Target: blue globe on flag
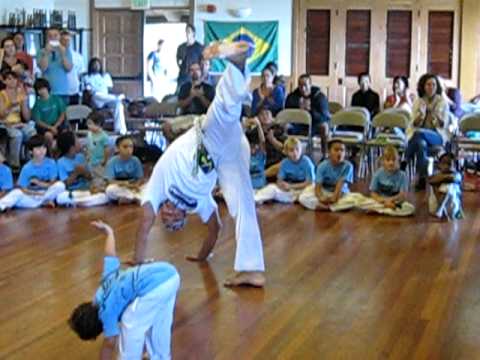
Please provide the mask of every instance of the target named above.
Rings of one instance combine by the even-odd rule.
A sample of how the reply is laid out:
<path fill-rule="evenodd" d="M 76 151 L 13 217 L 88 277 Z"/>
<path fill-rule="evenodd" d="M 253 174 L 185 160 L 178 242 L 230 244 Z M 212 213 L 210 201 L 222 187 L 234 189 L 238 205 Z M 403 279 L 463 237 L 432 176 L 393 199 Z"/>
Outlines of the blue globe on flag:
<path fill-rule="evenodd" d="M 247 57 L 251 57 L 254 54 L 255 50 L 255 42 L 253 38 L 247 34 L 239 34 L 232 39 L 233 42 L 244 41 L 248 43 L 250 45 L 247 53 Z"/>

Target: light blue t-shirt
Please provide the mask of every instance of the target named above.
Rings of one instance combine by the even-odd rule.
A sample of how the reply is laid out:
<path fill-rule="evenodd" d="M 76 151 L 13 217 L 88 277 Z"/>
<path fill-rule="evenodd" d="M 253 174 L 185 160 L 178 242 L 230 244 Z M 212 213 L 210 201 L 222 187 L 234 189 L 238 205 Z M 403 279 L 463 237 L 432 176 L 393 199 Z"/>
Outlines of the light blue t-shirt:
<path fill-rule="evenodd" d="M 12 189 L 13 187 L 13 179 L 11 169 L 7 166 L 3 164 L 0 164 L 0 191 L 8 191 Z"/>
<path fill-rule="evenodd" d="M 257 151 L 257 152 L 251 155 L 250 168 L 250 172 L 252 183 L 253 189 L 259 189 L 266 186 L 265 166 L 266 164 L 266 156 L 265 152 L 261 151 Z"/>
<path fill-rule="evenodd" d="M 32 159 L 22 167 L 18 181 L 18 185 L 22 188 L 27 188 L 33 190 L 47 190 L 43 188 L 36 185 L 31 185 L 30 183 L 33 178 L 35 178 L 44 182 L 49 182 L 57 179 L 58 174 L 57 163 L 52 159 L 47 157 L 39 164 L 34 163 Z"/>
<path fill-rule="evenodd" d="M 109 140 L 108 136 L 103 130 L 98 133 L 94 133 L 89 130 L 87 138 L 87 145 L 89 157 L 89 165 L 94 166 L 101 165 L 104 160 L 104 155 L 105 147 L 109 147 Z"/>
<path fill-rule="evenodd" d="M 283 159 L 281 162 L 277 178 L 288 183 L 301 183 L 307 181 L 314 182 L 315 178 L 315 168 L 313 163 L 308 156 L 302 155 L 299 161 L 295 162 L 287 158 Z"/>
<path fill-rule="evenodd" d="M 43 75 L 48 81 L 50 85 L 51 89 L 51 93 L 57 95 L 69 95 L 69 90 L 68 73 L 63 66 L 62 59 L 59 49 L 53 51 L 49 54 L 48 61 L 48 65 L 47 70 L 43 71 Z M 69 62 L 73 65 L 73 60 L 72 54 L 70 49 L 66 49 L 66 57 Z M 39 63 L 45 50 L 45 48 L 38 53 L 37 58 L 37 63 Z"/>
<path fill-rule="evenodd" d="M 74 158 L 70 158 L 66 156 L 64 156 L 57 160 L 58 172 L 59 180 L 65 182 L 66 180 L 75 169 L 79 165 L 87 167 L 86 157 L 81 153 L 77 153 Z M 89 184 L 88 180 L 83 177 L 77 177 L 75 182 L 68 186 L 68 190 L 75 190 L 84 189 L 88 188 Z"/>
<path fill-rule="evenodd" d="M 333 166 L 330 159 L 326 159 L 320 163 L 321 164 L 317 167 L 316 178 L 316 182 L 322 186 L 326 190 L 330 192 L 334 192 L 337 183 L 340 179 L 344 178 L 344 183 L 342 189 L 342 193 L 349 193 L 349 184 L 353 183 L 353 166 L 350 162 L 345 160 L 336 166 Z"/>
<path fill-rule="evenodd" d="M 135 156 L 130 157 L 128 160 L 122 160 L 120 156 L 118 155 L 111 158 L 107 163 L 105 170 L 105 178 L 109 180 L 132 180 L 136 181 L 142 179 L 144 176 L 143 167 L 139 159 Z"/>
<path fill-rule="evenodd" d="M 397 170 L 393 172 L 388 172 L 382 167 L 375 172 L 371 181 L 370 186 L 370 191 L 377 193 L 382 196 L 387 197 L 397 196 L 400 192 L 406 192 L 408 189 L 408 183 L 406 174 L 402 170 Z"/>
<path fill-rule="evenodd" d="M 99 308 L 99 317 L 102 322 L 104 335 L 106 337 L 111 337 L 119 334 L 119 322 L 123 313 L 129 304 L 133 302 L 135 298 L 143 296 L 160 285 L 166 282 L 178 274 L 174 266 L 165 262 L 157 262 L 139 265 L 125 269 L 120 269 L 120 261 L 118 257 L 109 256 L 105 256 L 104 261 L 104 266 L 101 285 L 97 290 L 95 295 L 94 302 Z M 164 304 L 158 304 L 159 307 Z"/>

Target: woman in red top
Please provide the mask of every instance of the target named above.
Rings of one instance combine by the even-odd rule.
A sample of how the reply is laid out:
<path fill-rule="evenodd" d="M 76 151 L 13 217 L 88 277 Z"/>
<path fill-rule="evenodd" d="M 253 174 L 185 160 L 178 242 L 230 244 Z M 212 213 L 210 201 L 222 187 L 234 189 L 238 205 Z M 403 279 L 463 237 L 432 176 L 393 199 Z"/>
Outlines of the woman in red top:
<path fill-rule="evenodd" d="M 389 95 L 386 99 L 384 105 L 384 109 L 393 108 L 401 108 L 411 112 L 414 99 L 414 95 L 409 91 L 409 83 L 407 77 L 403 76 L 395 76 L 393 82 L 393 94 Z"/>

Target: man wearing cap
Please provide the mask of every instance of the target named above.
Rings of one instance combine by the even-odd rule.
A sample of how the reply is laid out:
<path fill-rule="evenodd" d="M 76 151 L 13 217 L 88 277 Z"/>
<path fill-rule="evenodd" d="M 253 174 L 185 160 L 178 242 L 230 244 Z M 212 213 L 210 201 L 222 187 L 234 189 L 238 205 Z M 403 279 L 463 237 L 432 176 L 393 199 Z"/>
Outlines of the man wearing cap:
<path fill-rule="evenodd" d="M 158 212 L 162 221 L 169 230 L 178 230 L 184 227 L 187 213 L 196 213 L 208 227 L 208 234 L 197 255 L 186 257 L 192 261 L 206 261 L 216 242 L 220 226 L 216 204 L 211 194 L 218 178 L 229 212 L 236 220 L 236 252 L 234 268 L 236 273 L 224 283 L 228 286 L 248 285 L 262 287 L 265 282 L 262 242 L 257 219 L 249 170 L 250 150 L 240 122 L 242 104 L 249 95 L 249 77 L 246 62 L 251 44 L 241 41 L 231 44 L 214 44 L 204 50 L 204 58 L 226 57 L 230 62 L 217 86 L 217 93 L 206 115 L 196 120 L 194 126 L 174 142 L 156 164 L 146 188 L 142 203 L 143 207 L 143 214 L 138 231 L 135 249 L 135 261 L 140 262 L 145 259 L 148 235 Z"/>

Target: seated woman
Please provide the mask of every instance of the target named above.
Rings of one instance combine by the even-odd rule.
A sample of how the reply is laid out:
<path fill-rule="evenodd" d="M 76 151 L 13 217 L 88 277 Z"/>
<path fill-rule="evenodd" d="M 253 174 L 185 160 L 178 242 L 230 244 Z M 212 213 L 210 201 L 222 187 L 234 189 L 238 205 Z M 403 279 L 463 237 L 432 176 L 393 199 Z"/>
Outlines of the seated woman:
<path fill-rule="evenodd" d="M 125 119 L 124 108 L 122 101 L 125 97 L 123 94 L 117 95 L 108 93 L 113 86 L 113 82 L 110 73 L 104 72 L 101 62 L 99 58 L 92 58 L 88 65 L 88 72 L 82 78 L 82 88 L 90 93 L 95 107 L 100 108 L 107 106 L 113 108 L 114 116 L 114 127 L 115 131 L 121 134 L 125 134 L 127 131 Z"/>
<path fill-rule="evenodd" d="M 251 109 L 254 116 L 258 114 L 258 113 L 261 108 L 265 108 L 270 110 L 274 116 L 281 110 L 284 108 L 285 94 L 283 88 L 280 86 L 275 86 L 273 80 L 274 82 L 274 75 L 271 69 L 267 67 L 262 70 L 262 81 L 260 87 L 254 90 L 252 96 L 252 104 Z"/>
<path fill-rule="evenodd" d="M 414 103 L 413 108 L 412 116 L 415 129 L 413 135 L 409 140 L 405 156 L 407 162 L 413 160 L 415 156 L 417 160 L 417 169 L 418 181 L 416 185 L 416 191 L 424 190 L 426 186 L 427 171 L 428 163 L 428 153 L 429 149 L 440 146 L 445 147 L 449 139 L 449 135 L 447 130 L 449 118 L 449 110 L 448 105 L 442 96 L 442 90 L 440 82 L 435 75 L 426 73 L 420 78 L 417 89 L 418 93 L 418 97 Z"/>
<path fill-rule="evenodd" d="M 395 76 L 393 80 L 393 94 L 389 95 L 386 99 L 384 105 L 384 109 L 394 108 L 397 109 L 403 109 L 411 113 L 414 99 L 414 95 L 410 92 L 408 78 L 405 76 Z"/>
<path fill-rule="evenodd" d="M 18 85 L 18 77 L 15 72 L 6 70 L 3 74 L 6 88 L 0 92 L 0 127 L 6 129 L 9 139 L 8 154 L 7 158 L 10 165 L 14 171 L 19 169 L 20 165 L 20 156 L 22 144 L 27 141 L 32 136 L 36 133 L 33 123 L 29 122 L 30 116 L 30 110 L 28 106 L 28 100 L 23 88 Z"/>
<path fill-rule="evenodd" d="M 2 40 L 0 47 L 0 71 L 3 72 L 8 71 L 12 71 L 16 73 L 20 82 L 30 87 L 33 81 L 31 73 L 32 69 L 25 62 L 18 58 L 14 40 L 13 37 L 7 37 Z M 3 78 L 3 88 L 5 87 L 5 83 Z M 26 88 L 27 91 L 30 88 Z"/>

